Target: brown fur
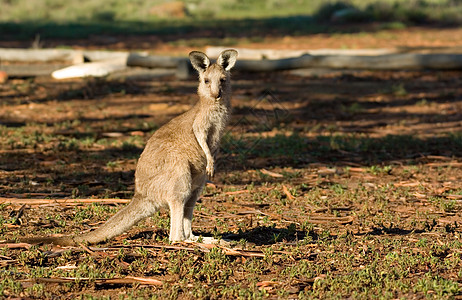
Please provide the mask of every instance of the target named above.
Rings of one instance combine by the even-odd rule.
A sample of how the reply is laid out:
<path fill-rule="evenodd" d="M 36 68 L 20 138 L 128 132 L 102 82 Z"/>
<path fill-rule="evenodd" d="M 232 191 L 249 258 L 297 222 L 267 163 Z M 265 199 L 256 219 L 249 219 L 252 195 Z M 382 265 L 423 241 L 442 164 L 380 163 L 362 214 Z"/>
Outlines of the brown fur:
<path fill-rule="evenodd" d="M 172 120 L 157 130 L 149 140 L 138 162 L 135 174 L 135 195 L 129 204 L 112 217 L 104 224 L 94 231 L 80 235 L 60 237 L 41 237 L 25 239 L 22 241 L 32 243 L 48 243 L 64 245 L 73 245 L 84 242 L 92 244 L 101 242 L 112 238 L 124 232 L 141 220 L 151 215 L 161 207 L 169 208 L 171 217 L 170 240 L 174 241 L 195 240 L 191 228 L 191 224 L 194 206 L 204 187 L 207 176 L 212 176 L 214 171 L 213 155 L 217 150 L 230 113 L 230 98 L 231 94 L 230 75 L 229 71 L 233 67 L 238 53 L 234 50 L 226 50 L 221 53 L 216 64 L 210 65 L 210 60 L 204 53 L 194 51 L 189 54 L 193 67 L 199 72 L 199 84 L 198 89 L 199 101 L 188 111 Z"/>

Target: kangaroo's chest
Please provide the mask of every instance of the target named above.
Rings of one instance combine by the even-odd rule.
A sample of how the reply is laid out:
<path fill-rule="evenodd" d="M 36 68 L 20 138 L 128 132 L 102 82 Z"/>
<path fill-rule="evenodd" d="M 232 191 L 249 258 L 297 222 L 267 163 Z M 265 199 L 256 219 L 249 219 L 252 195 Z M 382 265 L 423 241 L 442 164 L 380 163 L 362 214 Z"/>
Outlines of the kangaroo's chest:
<path fill-rule="evenodd" d="M 221 137 L 227 124 L 229 114 L 228 109 L 225 107 L 215 110 L 210 116 L 209 123 L 210 125 L 207 136 L 207 143 L 209 147 L 212 152 L 218 148 Z"/>

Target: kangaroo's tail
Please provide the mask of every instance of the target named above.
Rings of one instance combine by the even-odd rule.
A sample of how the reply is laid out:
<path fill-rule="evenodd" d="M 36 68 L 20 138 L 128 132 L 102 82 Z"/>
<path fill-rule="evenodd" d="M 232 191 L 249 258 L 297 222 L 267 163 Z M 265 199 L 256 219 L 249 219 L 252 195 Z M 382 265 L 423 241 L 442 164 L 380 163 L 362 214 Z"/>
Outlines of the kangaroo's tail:
<path fill-rule="evenodd" d="M 153 214 L 158 208 L 151 202 L 145 200 L 139 195 L 135 194 L 135 196 L 130 203 L 118 212 L 100 227 L 93 231 L 80 235 L 57 237 L 38 237 L 19 239 L 23 242 L 34 244 L 40 243 L 61 245 L 66 246 L 76 245 L 82 243 L 96 244 L 110 239 L 121 234 L 143 219 Z"/>

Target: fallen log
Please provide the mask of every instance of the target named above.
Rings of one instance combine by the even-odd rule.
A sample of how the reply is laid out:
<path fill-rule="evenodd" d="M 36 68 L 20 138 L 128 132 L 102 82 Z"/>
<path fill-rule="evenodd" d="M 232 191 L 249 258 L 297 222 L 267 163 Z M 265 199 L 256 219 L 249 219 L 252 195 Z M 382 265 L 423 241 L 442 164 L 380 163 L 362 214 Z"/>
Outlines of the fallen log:
<path fill-rule="evenodd" d="M 127 57 L 130 53 L 122 51 L 112 51 L 90 50 L 59 49 L 32 49 L 10 48 L 0 48 L 0 60 L 4 62 L 6 61 L 11 62 L 61 62 L 73 64 L 82 63 L 86 61 L 99 61 Z"/>
<path fill-rule="evenodd" d="M 135 53 L 131 53 L 127 59 L 127 66 L 141 67 L 152 68 L 176 68 L 180 62 L 185 61 L 189 61 L 187 58 L 183 57 L 160 56 L 156 55 L 146 55 Z"/>
<path fill-rule="evenodd" d="M 462 54 L 412 54 L 406 53 L 404 54 L 393 54 L 374 56 L 329 55 L 322 55 L 318 56 L 306 54 L 300 57 L 275 60 L 238 60 L 234 69 L 241 71 L 262 72 L 307 68 L 353 69 L 384 70 L 432 70 L 449 70 L 462 69 Z"/>
<path fill-rule="evenodd" d="M 104 61 L 100 61 L 88 63 L 83 63 L 70 66 L 63 69 L 56 70 L 51 74 L 53 78 L 58 79 L 62 79 L 82 77 L 103 77 L 108 75 L 116 71 L 124 70 L 126 67 L 126 58 L 122 57 L 123 58 L 118 58 Z"/>
<path fill-rule="evenodd" d="M 127 66 L 132 67 L 158 68 L 164 68 L 166 69 L 171 68 L 175 68 L 176 70 L 175 74 L 178 79 L 186 79 L 194 73 L 192 66 L 191 66 L 188 58 L 184 57 L 156 56 L 132 53 L 128 56 L 127 61 Z"/>
<path fill-rule="evenodd" d="M 292 50 L 266 49 L 233 48 L 239 52 L 239 59 L 249 60 L 278 59 L 297 57 L 307 54 L 314 55 L 351 55 L 372 56 L 396 53 L 400 52 L 400 49 L 394 48 L 366 49 L 314 49 Z M 216 59 L 223 50 L 229 49 L 226 47 L 211 46 L 206 48 L 206 54 L 211 58 Z"/>
<path fill-rule="evenodd" d="M 462 54 L 432 53 L 393 53 L 394 49 L 367 49 L 365 50 L 329 50 L 331 54 L 325 55 L 304 54 L 298 57 L 290 57 L 279 59 L 256 59 L 248 60 L 242 59 L 237 61 L 235 69 L 239 71 L 256 72 L 266 72 L 286 70 L 309 69 L 356 70 L 451 70 L 462 69 Z M 58 70 L 52 73 L 53 77 L 57 79 L 92 76 L 97 77 L 106 76 L 117 71 L 124 70 L 128 67 L 135 67 L 169 69 L 175 69 L 175 76 L 180 79 L 186 79 L 194 73 L 188 58 L 184 57 L 158 56 L 148 55 L 141 53 L 136 53 L 101 51 L 81 51 L 87 61 L 91 57 L 92 63 L 82 63 Z M 11 76 L 23 76 L 46 75 L 56 70 L 57 66 L 44 67 L 44 65 L 36 66 L 32 65 L 3 65 L 2 68 Z M 69 50 L 60 50 L 55 58 L 67 59 L 79 51 Z M 40 53 L 44 54 L 48 53 L 48 58 L 52 57 L 53 49 L 39 49 L 37 50 L 24 50 L 34 54 Z M 9 53 L 9 59 L 13 59 L 13 52 L 19 49 L 0 49 L 0 58 L 7 57 L 4 53 Z M 45 59 L 45 56 L 38 55 L 37 59 Z M 315 53 L 316 49 L 310 52 Z M 20 59 L 20 55 L 15 58 Z"/>
<path fill-rule="evenodd" d="M 0 69 L 8 74 L 9 77 L 24 77 L 45 76 L 49 76 L 53 71 L 69 66 L 64 64 L 47 64 L 41 63 L 39 64 L 16 64 L 0 65 Z"/>
<path fill-rule="evenodd" d="M 294 57 L 298 57 L 306 54 L 315 55 L 339 55 L 362 56 L 372 56 L 403 53 L 426 54 L 462 54 L 462 47 L 399 47 L 397 48 L 358 49 L 331 49 L 327 48 L 323 49 L 300 49 L 296 50 L 266 49 L 234 48 L 239 54 L 239 59 L 249 60 L 272 59 L 280 59 Z M 206 47 L 206 54 L 211 58 L 216 59 L 220 53 L 229 47 L 212 46 Z"/>
<path fill-rule="evenodd" d="M 299 57 L 295 57 L 271 60 L 238 60 L 234 69 L 239 71 L 260 72 L 313 68 L 322 69 L 377 70 L 424 70 L 428 69 L 443 70 L 447 70 L 462 69 L 462 54 L 427 54 L 405 53 L 398 53 L 394 54 L 374 55 L 314 55 L 306 54 Z M 165 68 L 177 68 L 176 74 L 178 78 L 186 78 L 194 73 L 187 58 L 139 55 L 130 55 L 127 61 L 127 65 L 154 68 L 164 67 Z"/>
<path fill-rule="evenodd" d="M 108 80 L 119 80 L 146 81 L 156 80 L 157 79 L 176 75 L 175 69 L 169 68 L 163 68 L 149 69 L 143 68 L 132 67 L 113 73 L 108 76 Z"/>
<path fill-rule="evenodd" d="M 62 62 L 74 64 L 75 63 L 80 63 L 84 62 L 84 56 L 82 51 L 78 51 L 70 49 L 28 49 L 6 48 L 0 48 L 0 60 L 3 62 L 7 61 L 10 62 Z"/>
<path fill-rule="evenodd" d="M 113 51 L 97 51 L 99 50 L 86 51 L 67 49 L 12 49 L 0 48 L 0 64 L 1 70 L 6 72 L 9 76 L 18 77 L 47 76 L 58 70 L 54 77 L 60 79 L 76 77 L 94 76 L 96 77 L 105 76 L 115 71 L 125 68 L 127 59 L 129 52 Z M 84 61 L 96 63 L 95 64 L 87 63 Z M 60 69 L 69 67 L 64 71 Z"/>
<path fill-rule="evenodd" d="M 83 50 L 82 52 L 84 57 L 86 61 L 94 62 L 99 61 L 104 61 L 114 59 L 127 59 L 130 54 L 129 52 L 121 51 L 114 51 L 92 50 Z"/>

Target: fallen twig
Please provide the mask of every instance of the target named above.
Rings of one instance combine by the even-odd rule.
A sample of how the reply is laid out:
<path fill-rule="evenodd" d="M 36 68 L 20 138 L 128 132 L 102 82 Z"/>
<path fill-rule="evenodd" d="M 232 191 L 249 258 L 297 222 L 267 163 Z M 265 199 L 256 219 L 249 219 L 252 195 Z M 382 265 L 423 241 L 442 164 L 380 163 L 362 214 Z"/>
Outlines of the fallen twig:
<path fill-rule="evenodd" d="M 226 195 L 234 195 L 239 194 L 246 193 L 250 192 L 247 190 L 241 190 L 237 191 L 233 191 L 223 193 Z"/>
<path fill-rule="evenodd" d="M 260 290 L 265 289 L 263 290 L 269 291 L 273 289 L 276 285 L 280 285 L 281 283 L 282 282 L 270 281 L 261 281 L 257 283 L 256 286 L 259 287 Z"/>
<path fill-rule="evenodd" d="M 435 163 L 429 163 L 425 164 L 426 166 L 435 167 L 445 167 L 449 166 L 454 167 L 462 167 L 462 162 L 443 162 L 439 163 L 433 162 Z"/>
<path fill-rule="evenodd" d="M 428 198 L 427 195 L 417 192 L 413 193 L 412 195 L 419 199 L 424 199 Z"/>
<path fill-rule="evenodd" d="M 22 226 L 13 224 L 8 223 L 6 223 L 2 225 L 5 226 L 7 228 L 18 228 Z"/>
<path fill-rule="evenodd" d="M 350 167 L 348 170 L 351 172 L 355 172 L 360 173 L 366 172 L 366 170 L 360 167 Z"/>
<path fill-rule="evenodd" d="M 87 278 L 65 277 L 41 278 L 33 278 L 20 281 L 25 282 L 48 283 L 54 283 L 61 284 L 59 283 L 81 282 L 92 282 L 96 284 L 122 284 L 120 285 L 129 284 L 134 284 L 138 283 L 148 285 L 152 285 L 159 286 L 163 284 L 162 281 L 152 278 L 136 277 L 130 276 L 122 278 L 108 278 L 110 279 L 102 278 L 97 278 L 93 279 Z"/>
<path fill-rule="evenodd" d="M 257 257 L 263 257 L 265 256 L 262 252 L 258 251 L 238 250 L 237 250 L 220 245 L 209 244 L 195 243 L 193 244 L 197 244 L 197 245 L 208 249 L 219 248 L 223 251 L 225 255 L 234 256 Z"/>
<path fill-rule="evenodd" d="M 131 200 L 127 199 L 69 199 L 41 199 L 37 198 L 33 199 L 13 198 L 8 198 L 0 197 L 0 204 L 7 203 L 14 205 L 26 205 L 24 204 L 33 205 L 55 204 L 68 205 L 78 205 L 92 203 L 117 204 L 127 203 Z"/>
<path fill-rule="evenodd" d="M 9 265 L 14 264 L 18 261 L 16 260 L 0 260 L 0 267 L 4 267 Z"/>
<path fill-rule="evenodd" d="M 327 208 L 329 207 L 325 207 L 323 208 L 319 208 L 314 211 L 314 213 L 321 213 L 326 212 L 330 210 L 331 211 L 348 211 L 352 209 L 352 207 L 333 207 Z"/>
<path fill-rule="evenodd" d="M 0 248 L 17 249 L 22 248 L 29 249 L 32 245 L 33 244 L 23 243 L 1 243 L 0 246 Z"/>
<path fill-rule="evenodd" d="M 10 257 L 6 256 L 0 255 L 0 266 L 3 267 L 7 266 L 7 265 L 16 263 L 18 261 Z"/>
<path fill-rule="evenodd" d="M 422 184 L 421 182 L 415 181 L 403 181 L 399 182 L 392 184 L 397 187 L 416 187 Z"/>
<path fill-rule="evenodd" d="M 69 265 L 61 266 L 56 267 L 55 270 L 70 270 L 78 268 L 74 263 L 73 265 Z"/>
<path fill-rule="evenodd" d="M 284 185 L 282 185 L 283 191 L 286 196 L 289 200 L 294 200 L 295 198 L 290 192 L 286 186 Z"/>
<path fill-rule="evenodd" d="M 314 216 L 308 221 L 323 221 L 332 222 L 336 222 L 340 224 L 345 224 L 353 222 L 354 218 L 355 217 L 349 216 L 341 217 L 337 217 L 319 216 Z"/>
<path fill-rule="evenodd" d="M 280 178 L 285 177 L 281 174 L 277 173 L 264 169 L 261 169 L 260 172 L 266 175 L 277 178 Z"/>

